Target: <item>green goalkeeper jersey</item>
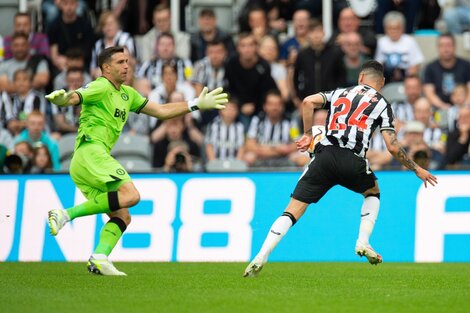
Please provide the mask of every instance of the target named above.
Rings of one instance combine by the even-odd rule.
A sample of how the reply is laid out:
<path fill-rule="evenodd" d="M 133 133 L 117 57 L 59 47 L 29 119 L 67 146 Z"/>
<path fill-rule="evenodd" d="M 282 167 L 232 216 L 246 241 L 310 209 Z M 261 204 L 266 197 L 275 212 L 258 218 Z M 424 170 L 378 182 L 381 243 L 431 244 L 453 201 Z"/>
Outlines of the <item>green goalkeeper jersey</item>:
<path fill-rule="evenodd" d="M 80 103 L 82 107 L 80 115 L 80 122 L 75 149 L 79 147 L 80 143 L 84 141 L 102 143 L 107 149 L 109 153 L 119 137 L 126 122 L 130 111 L 137 113 L 147 104 L 148 100 L 140 95 L 136 90 L 131 87 L 122 84 L 119 90 L 105 77 L 99 77 L 94 81 L 75 91 L 80 98 Z"/>

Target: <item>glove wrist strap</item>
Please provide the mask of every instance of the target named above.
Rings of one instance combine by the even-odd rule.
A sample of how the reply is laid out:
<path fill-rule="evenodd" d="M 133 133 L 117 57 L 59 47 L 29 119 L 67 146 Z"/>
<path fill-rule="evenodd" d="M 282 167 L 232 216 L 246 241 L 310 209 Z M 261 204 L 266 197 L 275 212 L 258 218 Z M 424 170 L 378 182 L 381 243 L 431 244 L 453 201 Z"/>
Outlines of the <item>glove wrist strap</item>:
<path fill-rule="evenodd" d="M 195 111 L 199 109 L 198 104 L 197 106 L 198 102 L 198 98 L 196 98 L 187 102 L 189 111 Z"/>

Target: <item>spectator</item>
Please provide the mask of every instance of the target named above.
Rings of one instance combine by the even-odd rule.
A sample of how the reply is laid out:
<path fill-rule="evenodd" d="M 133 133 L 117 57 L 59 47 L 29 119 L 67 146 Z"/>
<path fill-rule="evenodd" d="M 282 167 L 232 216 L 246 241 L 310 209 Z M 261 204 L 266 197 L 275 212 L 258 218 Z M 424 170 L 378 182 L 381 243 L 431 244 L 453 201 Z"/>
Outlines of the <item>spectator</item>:
<path fill-rule="evenodd" d="M 261 111 L 265 96 L 268 91 L 277 88 L 276 84 L 271 75 L 271 70 L 269 64 L 257 55 L 257 43 L 254 36 L 248 33 L 243 33 L 238 36 L 237 49 L 238 55 L 229 59 L 225 69 L 226 89 L 229 93 L 239 99 L 242 122 L 246 126 L 253 115 Z"/>
<path fill-rule="evenodd" d="M 164 63 L 162 67 L 162 84 L 157 85 L 155 89 L 153 89 L 149 95 L 149 100 L 159 103 L 168 103 L 171 94 L 176 91 L 182 93 L 184 97 L 181 101 L 187 101 L 195 97 L 195 92 L 193 87 L 187 82 L 178 81 L 177 72 L 178 70 L 175 63 L 171 62 L 169 63 Z"/>
<path fill-rule="evenodd" d="M 441 123 L 441 127 L 449 132 L 453 132 L 456 128 L 456 124 L 458 119 L 459 111 L 465 106 L 465 102 L 467 98 L 468 92 L 467 86 L 463 84 L 459 84 L 455 86 L 455 87 L 451 95 L 451 100 L 452 106 L 447 112 L 441 111 L 436 112 L 442 119 Z M 447 114 L 442 114 L 445 112 Z"/>
<path fill-rule="evenodd" d="M 250 33 L 254 36 L 255 40 L 259 43 L 262 38 L 267 35 L 270 35 L 277 39 L 278 32 L 270 28 L 267 17 L 266 11 L 261 7 L 253 7 L 248 13 L 248 22 Z"/>
<path fill-rule="evenodd" d="M 405 13 L 406 23 L 406 33 L 410 34 L 413 32 L 415 24 L 415 19 L 418 14 L 416 13 L 420 11 L 421 0 L 378 0 L 378 5 L 374 15 L 375 19 L 375 28 L 377 34 L 383 34 L 384 30 L 382 22 L 386 17 L 386 13 L 387 14 L 394 9 L 398 9 L 402 7 Z M 405 22 L 404 24 L 404 31 L 405 29 Z"/>
<path fill-rule="evenodd" d="M 267 93 L 265 102 L 263 108 L 263 112 L 253 118 L 250 124 L 246 139 L 244 161 L 251 166 L 275 167 L 292 166 L 295 164 L 288 157 L 296 151 L 295 143 L 291 140 L 291 123 L 284 115 L 284 104 L 281 96 L 278 91 L 271 91 Z"/>
<path fill-rule="evenodd" d="M 32 56 L 36 55 L 40 55 L 49 57 L 50 53 L 49 46 L 49 42 L 47 37 L 45 34 L 33 31 L 32 28 L 31 16 L 27 13 L 18 12 L 14 18 L 13 33 L 23 33 L 27 35 L 29 41 L 30 55 Z M 13 54 L 11 48 L 13 37 L 13 35 L 4 37 L 4 58 L 9 59 L 13 57 Z"/>
<path fill-rule="evenodd" d="M 260 41 L 258 49 L 258 54 L 265 60 L 270 64 L 271 70 L 271 76 L 274 80 L 282 96 L 284 101 L 288 101 L 289 97 L 289 91 L 287 81 L 287 71 L 286 67 L 282 64 L 278 62 L 278 53 L 279 49 L 278 44 L 274 37 L 268 35 L 268 36 L 263 37 Z"/>
<path fill-rule="evenodd" d="M 175 55 L 182 59 L 189 59 L 191 50 L 190 43 L 190 36 L 186 33 L 177 31 L 172 33 L 171 28 L 171 15 L 170 8 L 164 4 L 160 4 L 155 7 L 153 11 L 153 23 L 154 27 L 143 36 L 142 41 L 142 46 L 140 47 L 141 59 L 142 63 L 152 60 L 154 57 L 158 48 L 158 39 L 162 33 L 171 33 L 174 39 L 174 45 L 176 48 Z"/>
<path fill-rule="evenodd" d="M 83 85 L 89 84 L 92 80 L 91 76 L 85 69 L 85 60 L 83 54 L 80 49 L 74 48 L 70 48 L 65 54 L 65 69 L 58 74 L 54 79 L 53 85 L 55 90 L 62 89 L 67 89 L 67 82 L 66 78 L 68 70 L 72 68 L 77 69 L 81 69 L 84 81 L 83 80 Z"/>
<path fill-rule="evenodd" d="M 128 127 L 128 132 L 131 134 L 149 135 L 151 130 L 156 126 L 157 119 L 148 115 L 144 114 L 138 114 L 131 112 L 128 119 L 126 127 Z M 145 78 L 138 78 L 133 81 L 133 86 L 143 97 L 148 98 L 151 91 L 151 85 L 149 80 Z"/>
<path fill-rule="evenodd" d="M 219 111 L 219 116 L 214 119 L 207 127 L 205 138 L 205 147 L 206 157 L 209 161 L 217 159 L 224 160 L 235 159 L 242 160 L 244 154 L 245 132 L 243 124 L 237 120 L 237 117 L 239 112 L 237 100 L 233 96 L 226 105 L 225 109 Z"/>
<path fill-rule="evenodd" d="M 367 60 L 367 56 L 361 52 L 362 41 L 361 37 L 358 33 L 354 32 L 342 34 L 342 41 L 341 48 L 344 54 L 344 58 L 343 59 L 346 72 L 346 78 L 345 87 L 353 86 L 357 85 L 357 77 L 359 77 L 360 70 L 363 64 Z"/>
<path fill-rule="evenodd" d="M 39 55 L 35 56 L 31 56 L 29 52 L 29 44 L 27 35 L 20 33 L 15 33 L 12 37 L 12 43 L 11 47 L 13 56 L 12 58 L 0 64 L 0 91 L 5 90 L 10 94 L 15 92 L 13 81 L 13 77 L 15 72 L 20 69 L 29 69 L 32 73 L 32 87 L 37 90 L 41 90 L 49 84 L 50 75 L 47 61 L 43 59 L 43 57 Z"/>
<path fill-rule="evenodd" d="M 287 66 L 294 65 L 298 53 L 300 49 L 306 47 L 308 44 L 308 34 L 310 19 L 310 12 L 304 9 L 295 11 L 292 21 L 293 28 L 294 32 L 294 36 L 288 39 L 281 45 L 279 54 L 280 62 Z"/>
<path fill-rule="evenodd" d="M 35 110 L 40 111 L 45 117 L 51 118 L 47 111 L 47 103 L 42 95 L 36 91 L 32 89 L 31 74 L 26 69 L 21 69 L 14 72 L 13 84 L 15 92 L 11 98 L 11 119 L 7 122 L 7 127 L 10 128 L 10 124 L 15 120 L 20 122 L 21 130 L 26 126 L 26 120 L 28 115 Z M 46 128 L 50 130 L 51 123 L 49 123 Z"/>
<path fill-rule="evenodd" d="M 59 132 L 61 136 L 68 133 L 73 133 L 77 132 L 79 124 L 79 120 L 81 109 L 81 105 L 71 106 L 62 106 L 62 107 L 53 105 L 52 108 L 55 127 L 55 131 Z M 66 90 L 76 90 L 80 88 L 84 85 L 84 79 L 83 72 L 81 68 L 72 68 L 67 69 L 66 80 Z"/>
<path fill-rule="evenodd" d="M 215 40 L 207 43 L 207 56 L 195 63 L 194 72 L 191 79 L 196 94 L 200 94 L 204 86 L 206 86 L 211 90 L 224 85 L 225 69 L 225 62 L 227 58 L 227 51 L 226 47 L 222 41 Z M 214 110 L 208 111 L 201 111 L 202 125 L 204 125 L 213 120 L 218 113 Z"/>
<path fill-rule="evenodd" d="M 454 166 L 464 160 L 468 160 L 470 144 L 470 107 L 467 105 L 460 109 L 459 116 L 457 122 L 457 127 L 454 131 L 449 133 L 447 140 L 446 150 L 447 152 L 441 165 L 441 168 L 445 168 L 448 166 Z"/>
<path fill-rule="evenodd" d="M 457 84 L 465 84 L 470 89 L 470 62 L 456 56 L 456 45 L 455 38 L 451 35 L 447 34 L 443 34 L 438 37 L 437 43 L 438 49 L 438 58 L 427 66 L 424 73 L 424 94 L 436 109 L 441 109 L 445 110 L 451 107 L 450 100 L 450 95 Z M 470 103 L 470 94 L 467 94 L 466 103 Z"/>
<path fill-rule="evenodd" d="M 360 20 L 349 6 L 340 11 L 338 21 L 338 26 L 337 30 L 335 30 L 330 39 L 330 43 L 333 44 L 334 43 L 342 48 L 346 35 L 351 33 L 355 33 L 359 34 L 360 38 L 360 52 L 364 54 L 369 57 L 373 57 L 376 49 L 377 42 L 375 34 L 370 28 L 360 28 Z"/>
<path fill-rule="evenodd" d="M 422 85 L 420 80 L 418 76 L 415 75 L 405 76 L 404 84 L 405 100 L 401 101 L 393 102 L 391 105 L 394 113 L 395 119 L 395 128 L 398 132 L 407 122 L 415 119 L 413 111 L 416 101 L 422 97 Z"/>
<path fill-rule="evenodd" d="M 5 166 L 7 169 L 6 173 L 17 174 L 26 174 L 30 173 L 32 165 L 33 151 L 33 147 L 29 142 L 25 141 L 20 141 L 15 143 L 14 147 L 13 154 L 7 157 L 5 161 Z"/>
<path fill-rule="evenodd" d="M 32 167 L 30 172 L 33 174 L 43 174 L 47 173 L 52 172 L 52 163 L 51 156 L 47 147 L 43 145 L 37 146 L 39 147 L 34 148 L 32 162 Z"/>
<path fill-rule="evenodd" d="M 53 63 L 58 69 L 62 71 L 65 69 L 66 63 L 65 53 L 71 48 L 76 48 L 80 49 L 85 57 L 85 67 L 89 69 L 91 58 L 91 53 L 94 41 L 94 33 L 90 22 L 77 14 L 78 0 L 59 0 L 59 7 L 61 11 L 61 15 L 57 17 L 51 25 L 48 35 L 50 41 L 51 57 Z"/>
<path fill-rule="evenodd" d="M 98 24 L 99 31 L 102 33 L 102 38 L 98 39 L 95 44 L 92 53 L 91 65 L 90 69 L 93 77 L 95 78 L 101 75 L 101 72 L 98 66 L 97 61 L 98 55 L 106 48 L 113 46 L 121 46 L 126 47 L 129 57 L 135 60 L 136 56 L 136 49 L 133 37 L 128 33 L 122 31 L 117 18 L 111 11 L 105 11 L 100 16 Z M 135 64 L 133 60 L 132 64 Z"/>
<path fill-rule="evenodd" d="M 0 92 L 0 129 L 5 128 L 6 128 L 7 122 L 8 121 L 13 118 L 13 114 L 12 107 L 11 98 L 7 92 L 3 91 L 4 92 Z"/>
<path fill-rule="evenodd" d="M 183 160 L 188 161 L 185 154 L 184 159 L 179 156 L 177 161 L 176 156 L 179 152 L 183 154 L 185 152 L 193 157 L 200 157 L 200 149 L 198 145 L 191 140 L 185 128 L 184 119 L 182 118 L 175 118 L 163 121 L 162 125 L 165 130 L 164 138 L 154 143 L 153 150 L 153 161 L 152 163 L 153 167 L 160 168 L 166 166 L 166 170 L 172 169 L 176 162 Z"/>
<path fill-rule="evenodd" d="M 42 0 L 42 13 L 44 17 L 44 26 L 46 33 L 48 33 L 55 20 L 60 16 L 60 10 L 61 0 Z M 84 0 L 79 0 L 76 11 L 77 15 L 82 17 L 86 14 L 87 6 Z"/>
<path fill-rule="evenodd" d="M 33 146 L 41 144 L 46 146 L 50 152 L 54 170 L 60 170 L 59 152 L 57 143 L 49 136 L 45 130 L 45 125 L 46 123 L 44 115 L 38 111 L 33 111 L 28 115 L 26 123 L 26 129 L 21 132 L 15 139 L 16 143 L 23 141 L 27 141 Z"/>
<path fill-rule="evenodd" d="M 384 65 L 384 75 L 387 83 L 395 81 L 403 81 L 406 75 L 418 75 L 421 63 L 424 61 L 424 57 L 415 39 L 411 36 L 404 33 L 405 27 L 405 20 L 403 14 L 393 11 L 386 14 L 383 21 L 385 29 L 385 36 L 381 37 L 378 41 L 375 59 Z"/>
<path fill-rule="evenodd" d="M 183 82 L 187 80 L 191 77 L 192 65 L 188 59 L 183 59 L 177 56 L 175 52 L 175 41 L 173 36 L 169 33 L 161 33 L 157 40 L 157 52 L 154 58 L 150 61 L 143 63 L 137 74 L 138 77 L 144 77 L 150 80 L 153 89 L 162 84 L 162 73 L 163 65 L 172 63 L 176 65 L 177 71 L 177 78 L 179 82 Z"/>
<path fill-rule="evenodd" d="M 414 114 L 415 120 L 421 122 L 425 127 L 423 134 L 423 138 L 427 145 L 431 148 L 443 154 L 445 149 L 445 144 L 443 140 L 443 136 L 442 131 L 437 125 L 433 117 L 432 106 L 426 98 L 422 97 L 416 101 L 414 105 Z"/>
<path fill-rule="evenodd" d="M 193 63 L 207 56 L 209 42 L 221 42 L 229 52 L 231 57 L 236 52 L 235 47 L 231 36 L 219 28 L 217 26 L 217 21 L 216 16 L 213 10 L 209 8 L 200 10 L 198 22 L 199 30 L 191 35 L 191 60 Z"/>
<path fill-rule="evenodd" d="M 345 84 L 346 80 L 346 74 L 343 59 L 343 55 L 340 49 L 331 45 L 324 43 L 324 33 L 323 26 L 319 20 L 312 20 L 309 26 L 309 31 L 308 36 L 310 46 L 300 51 L 295 64 L 294 69 L 293 79 L 296 95 L 293 102 L 298 106 L 303 98 L 314 93 L 321 91 L 334 89 Z"/>
<path fill-rule="evenodd" d="M 443 12 L 443 18 L 446 24 L 448 32 L 454 35 L 459 34 L 470 29 L 470 0 L 455 0 L 453 7 L 448 8 Z"/>

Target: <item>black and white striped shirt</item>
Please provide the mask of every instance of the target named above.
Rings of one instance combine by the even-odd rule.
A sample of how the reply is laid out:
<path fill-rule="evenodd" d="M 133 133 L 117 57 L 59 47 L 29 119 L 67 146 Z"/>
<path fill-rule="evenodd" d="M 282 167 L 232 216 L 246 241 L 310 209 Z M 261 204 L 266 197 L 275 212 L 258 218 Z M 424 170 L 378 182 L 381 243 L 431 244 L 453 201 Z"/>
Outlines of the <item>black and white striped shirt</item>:
<path fill-rule="evenodd" d="M 48 114 L 47 109 L 47 104 L 44 97 L 37 92 L 32 90 L 25 96 L 27 97 L 22 98 L 15 94 L 12 98 L 12 109 L 13 117 L 20 120 L 25 120 L 27 115 L 35 110 L 41 111 L 47 119 Z"/>
<path fill-rule="evenodd" d="M 208 57 L 206 57 L 201 60 L 195 63 L 194 72 L 191 81 L 194 83 L 198 83 L 204 86 L 207 86 L 211 90 L 224 85 L 225 68 L 223 67 L 216 69 L 212 66 Z"/>
<path fill-rule="evenodd" d="M 136 48 L 134 40 L 130 34 L 126 32 L 119 31 L 113 39 L 113 43 L 112 46 L 121 46 L 127 48 L 131 56 L 136 57 Z M 92 70 L 98 67 L 97 63 L 99 54 L 107 47 L 102 37 L 101 39 L 97 40 L 93 48 L 92 53 L 92 58 L 90 68 Z"/>
<path fill-rule="evenodd" d="M 244 144 L 245 138 L 243 123 L 239 122 L 235 122 L 229 125 L 225 124 L 221 118 L 218 116 L 207 126 L 206 135 L 206 144 L 212 144 L 216 158 L 224 160 L 229 159 L 236 159 L 238 151 Z"/>
<path fill-rule="evenodd" d="M 291 122 L 286 118 L 284 118 L 280 121 L 274 124 L 263 114 L 253 117 L 248 130 L 247 137 L 251 139 L 256 139 L 259 144 L 272 145 L 283 144 L 287 144 L 291 142 L 290 132 L 291 130 Z"/>
<path fill-rule="evenodd" d="M 189 60 L 176 57 L 171 61 L 159 59 L 156 59 L 149 61 L 144 62 L 139 70 L 138 69 L 137 76 L 139 77 L 146 78 L 150 80 L 152 87 L 152 89 L 157 87 L 158 85 L 162 84 L 162 73 L 163 65 L 168 62 L 175 62 L 177 70 L 177 78 L 179 82 L 184 82 L 188 79 L 191 74 L 192 68 L 192 64 Z"/>
<path fill-rule="evenodd" d="M 5 127 L 8 121 L 14 117 L 13 114 L 11 98 L 10 97 L 6 91 L 5 91 L 1 93 L 0 98 L 0 126 L 1 128 Z"/>
<path fill-rule="evenodd" d="M 399 102 L 394 102 L 391 104 L 394 115 L 394 117 L 398 120 L 405 122 L 414 120 L 414 116 L 413 107 L 408 101 L 397 101 Z"/>
<path fill-rule="evenodd" d="M 381 94 L 371 87 L 366 85 L 360 85 L 347 88 L 342 88 L 327 92 L 320 93 L 324 98 L 325 102 L 323 108 L 327 108 L 328 112 L 326 130 L 326 137 L 319 143 L 324 146 L 335 145 L 344 148 L 348 148 L 361 157 L 365 157 L 367 151 L 369 146 L 370 139 L 375 129 L 379 126 L 381 131 L 387 129 L 394 130 L 394 126 L 393 122 L 394 118 L 391 105 L 383 98 Z"/>

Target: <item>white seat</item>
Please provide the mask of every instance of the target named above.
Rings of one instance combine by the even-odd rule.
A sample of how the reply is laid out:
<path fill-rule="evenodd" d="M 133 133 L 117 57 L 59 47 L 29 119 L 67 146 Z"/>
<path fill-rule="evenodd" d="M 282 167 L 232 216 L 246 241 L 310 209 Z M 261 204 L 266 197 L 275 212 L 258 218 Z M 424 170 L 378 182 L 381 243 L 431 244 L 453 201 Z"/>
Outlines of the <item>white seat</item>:
<path fill-rule="evenodd" d="M 61 162 L 65 160 L 70 159 L 74 151 L 76 137 L 77 133 L 70 133 L 64 135 L 58 140 L 59 156 Z"/>
<path fill-rule="evenodd" d="M 247 171 L 248 167 L 246 163 L 240 160 L 236 159 L 225 160 L 215 159 L 217 160 L 212 160 L 207 162 L 206 165 L 206 171 L 209 172 L 243 172 Z"/>
<path fill-rule="evenodd" d="M 122 134 L 113 149 L 111 153 L 115 158 L 129 157 L 141 159 L 145 161 L 150 161 L 150 147 L 149 138 L 146 136 L 137 134 L 133 135 L 126 134 Z"/>
<path fill-rule="evenodd" d="M 401 82 L 393 82 L 386 84 L 382 89 L 380 93 L 384 96 L 386 100 L 390 103 L 398 101 L 402 101 L 406 100 L 406 97 L 404 89 L 404 84 Z"/>
<path fill-rule="evenodd" d="M 150 162 L 139 158 L 127 157 L 121 157 L 115 159 L 129 172 L 148 172 L 152 170 L 152 167 Z"/>

